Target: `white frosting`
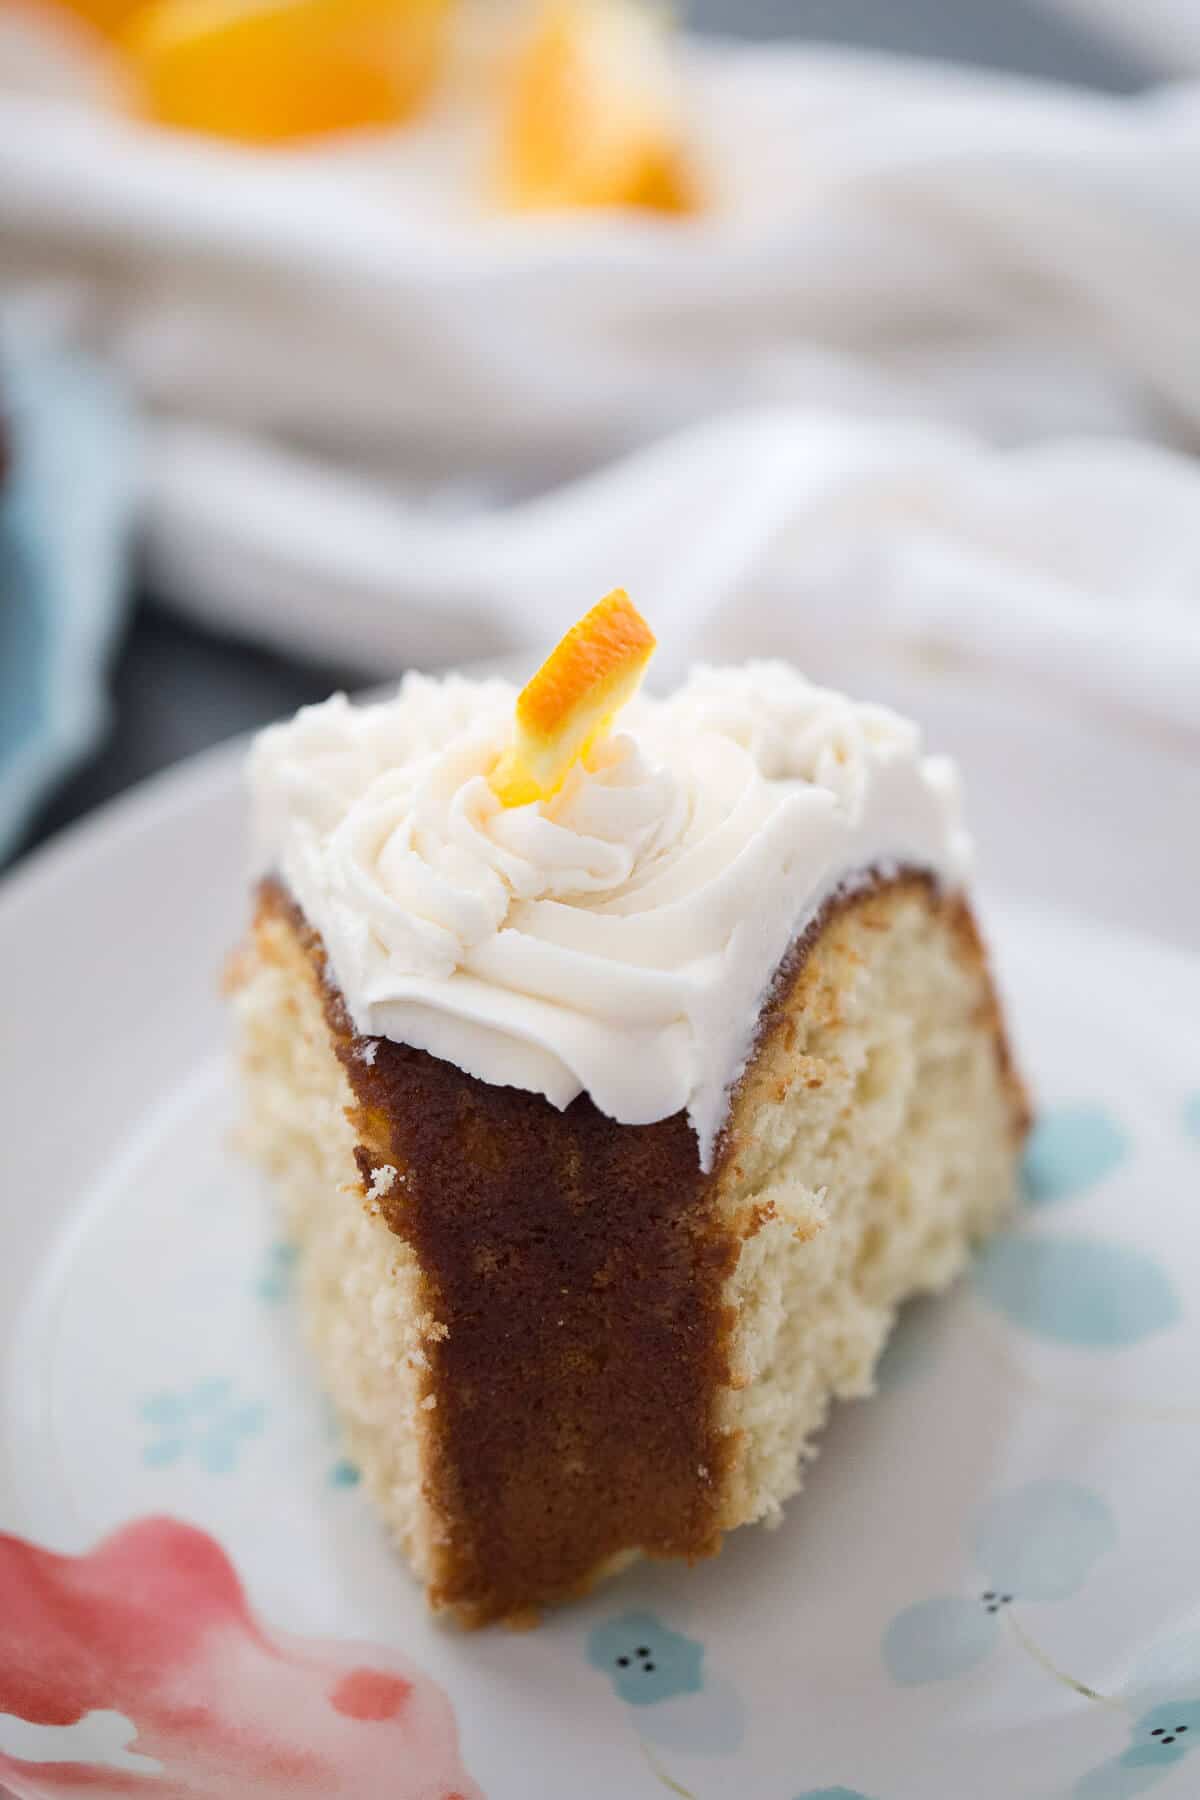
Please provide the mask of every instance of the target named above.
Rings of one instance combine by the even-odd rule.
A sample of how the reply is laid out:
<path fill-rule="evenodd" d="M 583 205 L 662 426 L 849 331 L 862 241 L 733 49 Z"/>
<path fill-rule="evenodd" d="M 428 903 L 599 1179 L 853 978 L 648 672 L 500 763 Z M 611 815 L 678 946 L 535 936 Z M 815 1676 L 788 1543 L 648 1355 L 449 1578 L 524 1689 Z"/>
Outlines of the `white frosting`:
<path fill-rule="evenodd" d="M 700 670 L 669 700 L 637 699 L 586 767 L 578 765 L 555 800 L 504 810 L 486 778 L 509 735 L 516 692 L 508 683 L 408 677 L 393 701 L 354 709 L 341 694 L 259 735 L 251 761 L 260 854 L 320 933 L 356 1031 L 420 1047 L 491 1083 L 535 1090 L 560 1109 L 585 1090 L 601 1110 L 628 1125 L 655 1121 L 687 1108 L 706 1169 L 754 1036 L 761 1005 L 789 945 L 833 892 L 866 871 L 910 864 L 957 885 L 969 864 L 956 771 L 946 759 L 923 756 L 917 728 L 889 711 L 819 689 L 780 663 Z"/>

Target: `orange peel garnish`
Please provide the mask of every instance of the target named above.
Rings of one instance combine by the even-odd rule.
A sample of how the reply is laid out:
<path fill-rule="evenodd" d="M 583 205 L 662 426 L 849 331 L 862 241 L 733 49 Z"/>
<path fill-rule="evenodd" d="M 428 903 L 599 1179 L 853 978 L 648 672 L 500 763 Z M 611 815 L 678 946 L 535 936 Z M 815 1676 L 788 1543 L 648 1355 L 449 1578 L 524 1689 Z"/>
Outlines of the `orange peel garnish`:
<path fill-rule="evenodd" d="M 136 13 L 119 40 L 137 111 L 159 123 L 262 146 L 301 140 L 332 131 L 397 123 L 411 116 L 432 89 L 441 64 L 448 0 L 151 0 Z"/>
<path fill-rule="evenodd" d="M 573 626 L 524 688 L 516 702 L 513 740 L 491 774 L 491 784 L 502 804 L 510 807 L 550 798 L 560 789 L 570 770 L 607 732 L 615 716 L 637 691 L 657 641 L 624 590 L 615 589 Z"/>
<path fill-rule="evenodd" d="M 665 15 L 638 0 L 550 0 L 515 62 L 505 109 L 495 183 L 499 204 L 512 210 L 631 206 L 671 213 L 695 211 L 699 198 L 684 146 Z"/>

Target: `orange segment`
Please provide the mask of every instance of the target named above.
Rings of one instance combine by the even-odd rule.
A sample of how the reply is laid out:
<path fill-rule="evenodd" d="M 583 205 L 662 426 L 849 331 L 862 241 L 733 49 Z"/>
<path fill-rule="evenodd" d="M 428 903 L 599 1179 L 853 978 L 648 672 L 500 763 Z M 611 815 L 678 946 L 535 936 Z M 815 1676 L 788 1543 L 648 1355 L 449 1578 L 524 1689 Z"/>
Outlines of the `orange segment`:
<path fill-rule="evenodd" d="M 657 641 L 623 589 L 614 590 L 572 627 L 519 695 L 516 705 L 513 741 L 492 772 L 491 785 L 504 805 L 513 806 L 550 798 L 561 786 L 573 764 L 608 730 L 614 717 L 636 692 Z"/>
<path fill-rule="evenodd" d="M 393 124 L 407 118 L 429 94 L 440 65 L 448 0 L 149 0 L 123 35 L 121 44 L 133 78 L 139 111 L 161 123 L 251 143 L 281 143 L 360 126 Z"/>
<path fill-rule="evenodd" d="M 687 212 L 697 207 L 697 194 L 682 141 L 667 27 L 661 15 L 635 0 L 550 0 L 514 71 L 502 131 L 496 186 L 501 204 L 515 210 L 600 206 L 637 206 L 665 212 Z"/>

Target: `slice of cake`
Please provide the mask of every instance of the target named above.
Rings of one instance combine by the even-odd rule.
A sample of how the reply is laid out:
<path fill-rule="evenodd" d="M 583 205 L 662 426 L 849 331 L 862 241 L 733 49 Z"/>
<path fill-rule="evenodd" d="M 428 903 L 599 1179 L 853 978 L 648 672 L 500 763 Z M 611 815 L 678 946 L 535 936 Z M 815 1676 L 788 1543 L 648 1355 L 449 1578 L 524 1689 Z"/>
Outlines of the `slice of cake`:
<path fill-rule="evenodd" d="M 251 1148 L 276 1181 L 296 1243 L 310 1338 L 368 1489 L 437 1606 L 472 1624 L 525 1617 L 642 1555 L 696 1559 L 714 1552 L 731 1526 L 779 1516 L 834 1396 L 864 1395 L 902 1299 L 946 1286 L 1009 1207 L 1028 1113 L 963 885 L 969 855 L 953 766 L 923 754 L 916 728 L 889 712 L 821 690 L 779 663 L 699 671 L 667 700 L 630 699 L 653 641 L 620 593 L 578 625 L 519 697 L 506 682 L 408 677 L 394 700 L 355 709 L 340 695 L 261 735 L 251 765 L 265 878 L 236 980 Z"/>

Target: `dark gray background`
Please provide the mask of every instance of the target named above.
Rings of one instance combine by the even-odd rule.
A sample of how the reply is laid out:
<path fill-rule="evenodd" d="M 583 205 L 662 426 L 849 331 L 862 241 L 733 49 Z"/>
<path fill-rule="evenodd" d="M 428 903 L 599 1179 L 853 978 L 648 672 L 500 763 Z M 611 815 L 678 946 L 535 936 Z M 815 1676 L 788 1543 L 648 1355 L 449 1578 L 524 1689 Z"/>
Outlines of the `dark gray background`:
<path fill-rule="evenodd" d="M 113 671 L 114 727 L 105 747 L 43 810 L 27 839 L 30 846 L 144 776 L 192 752 L 325 696 L 334 687 L 356 685 L 355 678 L 335 667 L 314 667 L 211 636 L 178 621 L 143 593 Z M 937 57 L 1124 92 L 1145 84 L 1147 73 L 1024 0 L 694 0 L 685 10 L 692 26 L 754 38 L 805 37 Z"/>

